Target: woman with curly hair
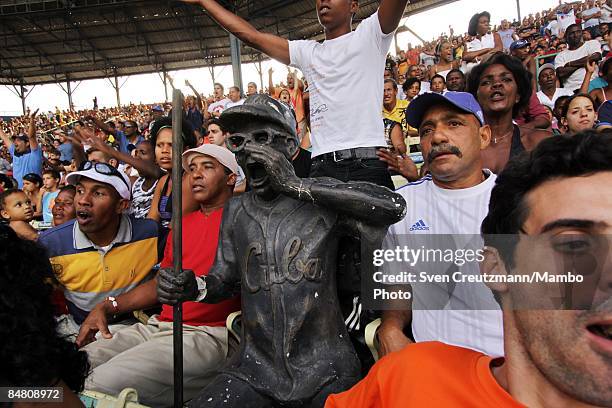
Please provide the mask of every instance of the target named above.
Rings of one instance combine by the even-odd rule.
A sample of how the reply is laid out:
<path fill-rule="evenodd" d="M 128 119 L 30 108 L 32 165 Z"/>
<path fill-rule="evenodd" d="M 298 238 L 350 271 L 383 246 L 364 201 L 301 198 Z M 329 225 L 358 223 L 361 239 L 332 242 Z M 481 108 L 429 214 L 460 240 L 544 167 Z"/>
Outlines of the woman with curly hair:
<path fill-rule="evenodd" d="M 530 73 L 525 69 L 520 60 L 503 53 L 496 53 L 491 58 L 475 67 L 470 73 L 467 86 L 468 90 L 478 101 L 483 111 L 485 123 L 491 127 L 492 135 L 490 144 L 482 153 L 483 165 L 498 175 L 512 158 L 525 151 L 531 151 L 542 139 L 551 136 L 551 132 L 526 127 L 514 124 L 513 119 L 517 113 L 528 106 L 532 91 Z"/>
<path fill-rule="evenodd" d="M 33 242 L 20 239 L 13 230 L 0 224 L 0 336 L 2 343 L 0 350 L 0 385 L 10 387 L 63 387 L 63 407 L 82 407 L 81 402 L 75 394 L 83 390 L 85 378 L 90 370 L 86 352 L 79 352 L 76 345 L 60 337 L 56 331 L 56 321 L 53 316 L 53 307 L 51 303 L 52 283 L 54 279 L 53 270 L 44 249 Z M 16 403 L 12 405 L 14 408 L 27 406 Z"/>

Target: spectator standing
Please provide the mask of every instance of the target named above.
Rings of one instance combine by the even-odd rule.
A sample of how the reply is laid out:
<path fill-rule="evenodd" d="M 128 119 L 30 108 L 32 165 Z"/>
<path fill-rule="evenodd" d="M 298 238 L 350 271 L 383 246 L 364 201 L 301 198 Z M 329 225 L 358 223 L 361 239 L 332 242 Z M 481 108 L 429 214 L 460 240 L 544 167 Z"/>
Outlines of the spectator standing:
<path fill-rule="evenodd" d="M 301 141 L 306 131 L 306 122 L 304 106 L 304 85 L 302 81 L 298 80 L 296 71 L 289 70 L 286 78 L 287 82 L 287 88 L 275 87 L 272 80 L 273 69 L 271 67 L 268 72 L 269 76 L 269 95 L 276 99 L 283 101 L 291 106 L 295 113 L 298 124 L 298 135 Z"/>
<path fill-rule="evenodd" d="M 468 30 L 468 34 L 475 38 L 467 44 L 467 52 L 463 53 L 462 58 L 467 64 L 464 68 L 464 72 L 469 73 L 474 66 L 485 60 L 495 53 L 503 50 L 503 44 L 499 33 L 490 33 L 490 13 L 484 11 L 473 15 L 469 23 Z"/>
<path fill-rule="evenodd" d="M 426 71 L 422 70 L 419 65 L 413 65 L 408 68 L 407 80 L 410 78 L 417 78 L 420 82 L 420 94 L 430 91 L 430 85 L 429 81 L 426 81 L 425 78 Z"/>
<path fill-rule="evenodd" d="M 36 130 L 35 119 L 38 109 L 29 116 L 28 135 L 20 135 L 9 137 L 0 126 L 0 137 L 4 143 L 10 154 L 12 159 L 13 176 L 17 181 L 19 189 L 23 187 L 23 176 L 30 173 L 41 175 L 42 171 L 42 165 L 43 159 L 42 150 L 39 145 L 36 136 Z"/>
<path fill-rule="evenodd" d="M 555 69 L 553 64 L 545 64 L 540 67 L 538 77 L 538 82 L 540 86 L 540 91 L 536 93 L 540 103 L 554 110 L 554 106 L 557 99 L 562 96 L 572 96 L 573 92 L 569 89 L 557 87 L 557 78 Z"/>
<path fill-rule="evenodd" d="M 431 66 L 429 70 L 429 77 L 431 81 L 436 74 L 442 76 L 444 80 L 449 72 L 453 69 L 459 68 L 460 62 L 459 60 L 454 60 L 453 55 L 453 51 L 452 44 L 448 41 L 441 41 L 436 48 L 436 56 L 438 59 L 437 63 Z"/>
<path fill-rule="evenodd" d="M 512 43 L 518 39 L 518 37 L 515 33 L 515 31 L 510 25 L 508 20 L 505 19 L 501 21 L 500 27 L 497 32 L 500 36 L 503 45 L 503 49 L 505 52 L 509 52 L 510 46 Z"/>
<path fill-rule="evenodd" d="M 58 136 L 60 144 L 57 146 L 57 150 L 61 152 L 60 160 L 63 162 L 69 162 L 73 159 L 72 149 L 72 145 L 66 137 L 65 132 L 60 132 Z"/>
<path fill-rule="evenodd" d="M 565 33 L 565 39 L 568 45 L 568 49 L 558 54 L 555 58 L 554 66 L 556 67 L 558 79 L 562 82 L 564 88 L 574 91 L 580 88 L 586 73 L 585 66 L 588 61 L 599 61 L 601 58 L 601 44 L 596 40 L 584 42 L 582 28 L 577 24 L 572 24 L 567 29 Z M 597 69 L 594 74 L 597 75 Z"/>
<path fill-rule="evenodd" d="M 317 2 L 317 14 L 325 32 L 326 41 L 321 44 L 315 41 L 293 41 L 257 31 L 251 24 L 211 0 L 183 0 L 203 7 L 216 21 L 239 37 L 244 42 L 280 61 L 300 69 L 309 83 L 310 121 L 313 162 L 313 176 L 332 176 L 346 181 L 351 180 L 370 181 L 393 188 L 386 166 L 377 159 L 376 147 L 385 146 L 383 123 L 380 119 L 380 105 L 383 98 L 382 84 L 387 52 L 408 0 L 383 0 L 377 12 L 360 23 L 353 33 L 351 24 L 353 16 L 358 9 L 358 1 L 325 3 Z M 368 159 L 367 169 L 360 163 Z"/>
<path fill-rule="evenodd" d="M 231 102 L 230 99 L 226 98 L 224 92 L 224 87 L 219 83 L 214 83 L 214 102 L 208 106 L 208 115 L 206 115 L 206 119 L 208 119 L 212 116 L 213 117 L 219 117 L 223 111 L 227 108 L 227 104 Z"/>
<path fill-rule="evenodd" d="M 594 39 L 601 36 L 601 33 L 599 28 L 600 22 L 600 18 L 602 15 L 601 9 L 597 6 L 593 0 L 587 0 L 584 4 L 584 10 L 580 13 L 580 17 L 583 22 L 583 28 L 591 34 L 591 38 Z"/>

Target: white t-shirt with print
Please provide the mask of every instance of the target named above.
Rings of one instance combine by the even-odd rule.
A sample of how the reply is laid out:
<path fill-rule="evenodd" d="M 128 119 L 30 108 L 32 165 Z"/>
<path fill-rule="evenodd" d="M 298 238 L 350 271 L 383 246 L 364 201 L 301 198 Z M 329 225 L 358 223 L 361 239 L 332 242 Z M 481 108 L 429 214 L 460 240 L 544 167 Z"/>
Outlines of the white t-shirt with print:
<path fill-rule="evenodd" d="M 355 31 L 331 40 L 320 43 L 310 40 L 289 41 L 289 46 L 291 65 L 301 70 L 309 85 L 312 157 L 331 152 L 350 148 L 386 146 L 381 110 L 383 99 L 383 85 L 386 56 L 393 38 L 393 33 L 383 34 L 377 12 L 360 23 Z"/>
<path fill-rule="evenodd" d="M 476 237 L 480 232 L 481 223 L 487 214 L 491 191 L 497 177 L 488 170 L 483 170 L 488 176 L 486 180 L 474 187 L 455 190 L 443 189 L 435 185 L 430 174 L 418 181 L 402 187 L 396 191 L 405 199 L 407 212 L 404 219 L 390 227 L 382 249 L 393 249 L 398 246 L 403 247 L 418 248 L 427 240 L 433 242 L 437 239 L 447 239 L 452 236 L 458 249 L 462 247 L 459 241 Z M 453 295 L 460 299 L 478 299 L 476 304 L 473 300 L 466 300 L 466 304 L 481 305 L 481 311 L 477 308 L 432 310 L 425 310 L 424 304 L 432 299 L 425 299 L 430 292 L 431 287 L 413 283 L 412 331 L 416 341 L 438 341 L 479 351 L 492 356 L 500 356 L 504 355 L 503 338 L 502 313 L 490 290 L 483 284 L 456 285 L 453 290 Z M 478 267 L 472 263 L 463 265 L 461 272 L 465 274 L 480 274 Z M 386 263 L 382 268 L 384 274 L 395 274 L 393 267 Z M 428 234 L 418 238 L 417 234 Z M 401 269 L 407 265 L 401 264 Z"/>
<path fill-rule="evenodd" d="M 575 13 L 573 9 L 570 9 L 567 14 L 560 11 L 557 12 L 556 16 L 559 23 L 559 30 L 561 31 L 565 31 L 569 25 L 577 23 L 576 22 L 576 18 Z"/>
<path fill-rule="evenodd" d="M 220 114 L 226 109 L 228 104 L 232 102 L 229 98 L 225 98 L 221 100 L 213 103 L 209 105 L 208 110 L 209 113 L 216 113 Z"/>
<path fill-rule="evenodd" d="M 583 43 L 584 44 L 575 50 L 571 50 L 567 49 L 557 55 L 555 58 L 554 64 L 556 69 L 564 66 L 568 63 L 596 53 L 602 53 L 601 44 L 596 40 L 590 40 Z M 564 82 L 563 87 L 572 91 L 579 89 L 584 79 L 586 72 L 585 68 L 579 68 Z M 598 67 L 596 67 L 592 77 L 597 79 L 598 73 Z"/>
<path fill-rule="evenodd" d="M 538 91 L 537 96 L 540 102 L 540 103 L 553 109 L 554 109 L 554 105 L 557 99 L 562 96 L 570 96 L 574 95 L 574 92 L 568 89 L 564 88 L 556 88 L 555 92 L 551 100 L 543 91 Z"/>

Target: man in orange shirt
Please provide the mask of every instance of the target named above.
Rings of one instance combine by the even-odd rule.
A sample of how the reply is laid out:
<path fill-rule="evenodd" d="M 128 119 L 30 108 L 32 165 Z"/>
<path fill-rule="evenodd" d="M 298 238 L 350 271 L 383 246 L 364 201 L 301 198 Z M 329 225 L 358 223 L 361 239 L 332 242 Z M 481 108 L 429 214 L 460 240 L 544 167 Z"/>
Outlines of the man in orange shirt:
<path fill-rule="evenodd" d="M 601 135 L 588 131 L 571 137 L 544 140 L 529 156 L 509 164 L 499 177 L 491 195 L 488 214 L 481 226 L 486 246 L 481 270 L 482 276 L 493 277 L 487 283 L 503 309 L 505 358 L 493 359 L 476 351 L 436 342 L 427 342 L 410 345 L 381 359 L 364 379 L 349 391 L 329 397 L 325 407 L 568 407 L 572 406 L 612 407 L 612 270 L 611 266 L 612 196 L 612 134 Z M 530 283 L 510 283 L 513 278 L 534 274 L 534 271 L 548 271 L 550 275 L 582 277 L 573 283 L 562 283 L 549 279 L 537 279 Z"/>

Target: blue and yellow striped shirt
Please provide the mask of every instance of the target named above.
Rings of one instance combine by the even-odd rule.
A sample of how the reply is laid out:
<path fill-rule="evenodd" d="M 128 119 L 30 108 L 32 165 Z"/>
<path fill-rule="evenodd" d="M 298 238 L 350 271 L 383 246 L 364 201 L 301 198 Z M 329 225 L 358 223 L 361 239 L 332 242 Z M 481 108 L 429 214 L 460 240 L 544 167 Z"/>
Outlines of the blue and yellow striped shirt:
<path fill-rule="evenodd" d="M 39 242 L 46 247 L 57 279 L 64 287 L 64 291 L 70 313 L 74 316 L 76 322 L 80 324 L 95 306 L 109 296 L 117 296 L 132 289 L 150 278 L 152 269 L 157 262 L 157 242 L 158 226 L 154 221 L 146 219 L 136 219 L 123 214 L 117 235 L 109 247 L 99 247 L 92 243 L 80 229 L 75 219 L 43 233 L 39 238 Z"/>

